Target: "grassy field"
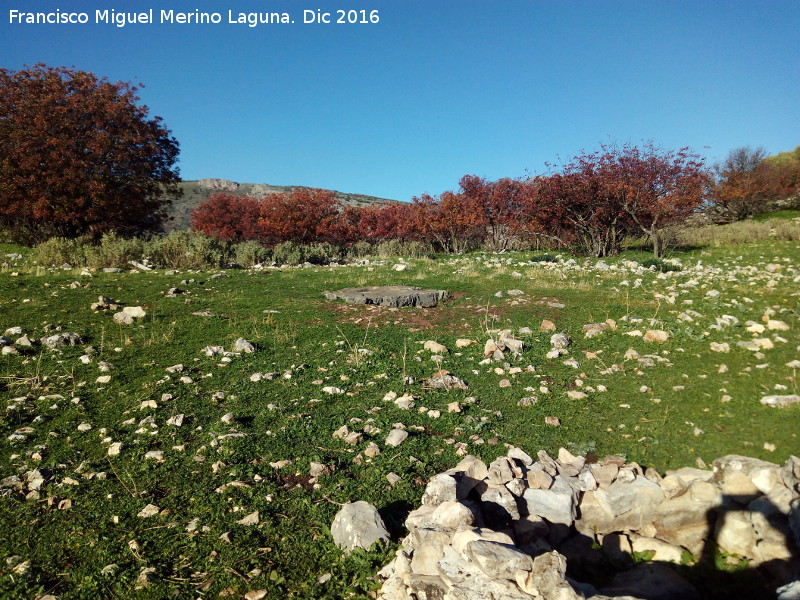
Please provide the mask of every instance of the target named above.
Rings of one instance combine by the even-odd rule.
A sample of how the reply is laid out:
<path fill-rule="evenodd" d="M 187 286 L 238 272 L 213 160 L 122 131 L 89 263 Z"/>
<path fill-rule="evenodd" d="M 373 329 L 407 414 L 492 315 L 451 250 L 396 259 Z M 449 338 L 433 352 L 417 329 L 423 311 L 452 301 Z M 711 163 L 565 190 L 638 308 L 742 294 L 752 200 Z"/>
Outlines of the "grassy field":
<path fill-rule="evenodd" d="M 266 598 L 365 598 L 375 585 L 370 578 L 391 556 L 394 548 L 341 555 L 328 530 L 341 502 L 365 500 L 377 506 L 397 540 L 407 511 L 418 506 L 426 481 L 470 452 L 489 462 L 515 444 L 530 453 L 567 447 L 576 453 L 619 454 L 660 471 L 705 463 L 725 454 L 744 454 L 780 463 L 800 451 L 797 408 L 765 408 L 758 400 L 766 394 L 797 394 L 797 369 L 786 365 L 800 358 L 800 254 L 796 242 L 769 240 L 747 245 L 723 246 L 674 254 L 681 270 L 665 273 L 639 268 L 647 253 L 629 253 L 604 261 L 563 258 L 556 263 L 531 262 L 532 254 L 474 255 L 410 261 L 408 271 L 392 271 L 393 261 L 356 266 L 256 271 L 197 272 L 91 273 L 25 267 L 24 258 L 0 270 L 0 331 L 19 325 L 31 339 L 60 332 L 77 332 L 83 343 L 54 350 L 36 347 L 0 357 L 0 476 L 1 480 L 0 598 L 31 598 L 49 593 L 60 598 L 240 598 L 248 592 L 266 590 Z M 345 305 L 323 299 L 323 290 L 392 283 L 448 289 L 453 298 L 435 309 L 395 309 Z M 483 345 L 495 329 L 509 329 L 526 343 L 522 356 L 484 365 Z M 142 306 L 148 316 L 130 327 L 113 322 L 112 312 L 89 309 L 101 294 L 128 306 Z M 544 318 L 573 338 L 567 355 L 548 359 L 550 333 L 538 332 Z M 469 383 L 469 390 L 427 390 L 423 381 L 442 367 Z M 209 357 L 202 350 L 208 345 L 230 349 L 240 336 L 256 345 L 256 353 Z M 11 480 L 41 469 L 46 479 L 36 495 Z M 411 433 L 400 447 L 385 446 L 383 439 L 397 422 Z M 390 392 L 414 394 L 416 407 L 405 411 L 385 396 Z M 767 318 L 789 327 L 753 334 L 746 330 L 747 320 L 766 325 Z M 331 434 L 344 425 L 364 436 L 354 447 Z M 582 325 L 607 321 L 617 327 L 585 339 Z M 668 331 L 665 343 L 647 342 L 630 332 Z M 422 348 L 426 339 L 443 343 L 450 351 L 437 357 Z M 736 346 L 756 338 L 770 340 L 759 352 Z M 310 477 L 310 462 L 324 463 L 331 473 Z M 370 459 L 363 450 L 374 441 L 382 452 Z M 729 345 L 729 352 L 711 351 L 711 343 Z M 547 426 L 544 417 L 558 417 L 560 427 Z M 459 337 L 477 342 L 457 349 Z M 569 398 L 568 391 L 584 391 L 583 399 Z M 343 393 L 327 394 L 323 387 L 339 387 Z M 253 373 L 276 375 L 253 382 Z M 458 401 L 462 412 L 447 412 Z"/>

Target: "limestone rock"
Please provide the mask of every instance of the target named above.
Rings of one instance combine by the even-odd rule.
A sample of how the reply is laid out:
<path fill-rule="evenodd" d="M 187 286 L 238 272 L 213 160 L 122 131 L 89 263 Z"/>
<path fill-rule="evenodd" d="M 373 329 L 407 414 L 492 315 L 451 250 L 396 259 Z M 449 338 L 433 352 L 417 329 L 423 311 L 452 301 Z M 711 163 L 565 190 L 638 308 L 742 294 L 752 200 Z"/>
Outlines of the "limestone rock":
<path fill-rule="evenodd" d="M 662 563 L 644 563 L 631 570 L 622 572 L 613 578 L 611 586 L 601 589 L 602 593 L 611 596 L 632 596 L 636 598 L 647 598 L 647 600 L 701 600 L 701 596 L 694 587 L 669 567 Z"/>
<path fill-rule="evenodd" d="M 560 349 L 565 349 L 570 345 L 571 341 L 570 337 L 562 333 L 558 333 L 553 335 L 550 339 L 550 343 L 553 348 Z"/>
<path fill-rule="evenodd" d="M 661 343 L 665 342 L 669 340 L 669 335 L 666 331 L 660 330 L 649 330 L 643 335 L 643 340 L 649 342 L 654 342 Z"/>
<path fill-rule="evenodd" d="M 769 395 L 761 397 L 760 404 L 771 407 L 783 408 L 800 403 L 800 395 L 794 394 L 789 395 Z"/>
<path fill-rule="evenodd" d="M 466 553 L 469 559 L 478 564 L 481 569 L 489 578 L 514 580 L 518 571 L 530 571 L 533 567 L 533 559 L 529 556 L 511 546 L 490 541 L 476 540 L 467 544 Z"/>
<path fill-rule="evenodd" d="M 346 288 L 333 292 L 327 291 L 322 294 L 329 300 L 341 299 L 348 303 L 357 304 L 372 304 L 395 307 L 417 306 L 422 307 L 434 307 L 449 296 L 448 292 L 444 290 L 426 290 L 418 287 L 402 286 L 367 286 L 369 287 Z"/>
<path fill-rule="evenodd" d="M 385 440 L 385 444 L 394 447 L 398 446 L 404 442 L 409 435 L 407 431 L 400 429 L 392 429 Z"/>
<path fill-rule="evenodd" d="M 45 346 L 50 349 L 66 346 L 74 346 L 80 344 L 82 340 L 80 335 L 72 332 L 68 332 L 45 337 L 41 339 L 41 343 Z"/>
<path fill-rule="evenodd" d="M 577 513 L 579 489 L 568 482 L 562 476 L 557 476 L 549 489 L 528 489 L 524 492 L 523 496 L 528 514 L 539 516 L 546 519 L 550 522 L 571 525 L 576 517 Z"/>
<path fill-rule="evenodd" d="M 348 552 L 357 547 L 368 549 L 378 540 L 388 544 L 389 538 L 388 532 L 376 508 L 372 505 L 363 501 L 345 504 L 337 514 L 331 526 L 331 532 L 336 545 Z"/>
<path fill-rule="evenodd" d="M 255 346 L 250 342 L 245 339 L 240 337 L 234 343 L 233 351 L 236 352 L 252 353 L 255 352 Z"/>

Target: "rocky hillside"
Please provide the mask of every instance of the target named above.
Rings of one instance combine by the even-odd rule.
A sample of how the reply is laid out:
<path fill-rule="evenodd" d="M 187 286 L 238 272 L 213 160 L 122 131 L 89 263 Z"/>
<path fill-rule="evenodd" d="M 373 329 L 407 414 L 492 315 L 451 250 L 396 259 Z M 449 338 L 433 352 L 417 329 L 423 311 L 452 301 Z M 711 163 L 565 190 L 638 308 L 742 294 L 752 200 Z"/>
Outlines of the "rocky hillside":
<path fill-rule="evenodd" d="M 224 179 L 203 179 L 195 181 L 183 181 L 179 185 L 183 192 L 183 196 L 173 202 L 169 212 L 171 218 L 164 226 L 165 231 L 190 229 L 191 224 L 190 211 L 215 193 L 224 192 L 242 196 L 246 195 L 262 199 L 266 194 L 288 192 L 300 186 L 277 186 L 265 184 L 240 183 Z M 335 191 L 336 198 L 344 205 L 364 206 L 374 204 L 381 204 L 395 201 L 366 195 Z"/>

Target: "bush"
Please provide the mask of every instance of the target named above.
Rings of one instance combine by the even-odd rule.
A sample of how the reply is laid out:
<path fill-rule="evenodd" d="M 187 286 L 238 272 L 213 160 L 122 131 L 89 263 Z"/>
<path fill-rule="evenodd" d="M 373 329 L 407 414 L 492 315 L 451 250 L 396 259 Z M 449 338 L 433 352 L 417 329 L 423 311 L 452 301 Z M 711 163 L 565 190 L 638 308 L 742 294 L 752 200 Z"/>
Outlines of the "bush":
<path fill-rule="evenodd" d="M 344 253 L 343 249 L 339 246 L 328 243 L 315 243 L 304 246 L 304 262 L 320 265 L 328 264 L 332 262 L 340 261 L 343 257 Z"/>
<path fill-rule="evenodd" d="M 418 258 L 433 257 L 435 254 L 434 249 L 431 243 L 423 241 L 411 241 L 403 243 L 403 252 L 402 256 L 413 258 Z"/>
<path fill-rule="evenodd" d="M 273 261 L 279 265 L 285 265 L 295 266 L 301 264 L 305 261 L 305 254 L 302 245 L 296 243 L 291 241 L 287 241 L 276 245 L 273 250 Z"/>
<path fill-rule="evenodd" d="M 66 264 L 74 268 L 86 266 L 86 255 L 84 246 L 85 238 L 70 239 L 61 237 L 53 237 L 35 246 L 30 259 L 32 263 L 44 266 L 61 266 Z"/>
<path fill-rule="evenodd" d="M 249 240 L 236 244 L 233 248 L 234 261 L 239 265 L 246 268 L 252 267 L 257 264 L 268 262 L 272 259 L 272 251 L 254 240 Z"/>
<path fill-rule="evenodd" d="M 651 258 L 640 262 L 641 266 L 649 269 L 652 268 L 660 272 L 676 272 L 682 270 L 679 266 L 669 263 L 661 259 Z"/>
<path fill-rule="evenodd" d="M 151 261 L 163 268 L 181 269 L 219 268 L 226 261 L 228 252 L 225 244 L 212 239 L 201 233 L 189 231 L 174 231 L 165 236 L 153 239 L 148 245 L 149 257 Z"/>
<path fill-rule="evenodd" d="M 419 258 L 430 257 L 435 254 L 433 246 L 431 243 L 424 241 L 409 241 L 405 242 L 397 239 L 393 239 L 383 241 L 376 245 L 373 250 L 380 258 L 398 257 Z"/>
<path fill-rule="evenodd" d="M 346 254 L 347 258 L 353 258 L 357 259 L 372 255 L 374 250 L 373 246 L 369 242 L 363 241 L 359 241 L 347 248 Z"/>
<path fill-rule="evenodd" d="M 383 240 L 374 247 L 374 252 L 381 258 L 397 257 L 403 255 L 402 250 L 403 244 L 399 239 Z"/>
<path fill-rule="evenodd" d="M 555 255 L 549 254 L 543 254 L 534 257 L 530 259 L 530 262 L 541 262 L 554 263 L 558 261 Z"/>
<path fill-rule="evenodd" d="M 125 268 L 132 261 L 141 261 L 144 257 L 145 243 L 141 238 L 121 238 L 115 232 L 105 233 L 97 245 L 88 246 L 85 250 L 86 264 L 90 267 L 100 268 L 111 267 Z"/>

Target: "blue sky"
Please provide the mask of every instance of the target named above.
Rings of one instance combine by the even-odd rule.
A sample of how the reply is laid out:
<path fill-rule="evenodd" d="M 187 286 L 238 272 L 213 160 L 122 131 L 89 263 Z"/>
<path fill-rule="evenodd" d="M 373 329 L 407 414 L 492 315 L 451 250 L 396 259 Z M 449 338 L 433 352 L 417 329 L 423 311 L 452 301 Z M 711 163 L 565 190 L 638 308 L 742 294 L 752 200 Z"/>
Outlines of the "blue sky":
<path fill-rule="evenodd" d="M 37 62 L 71 66 L 116 80 L 143 82 L 142 102 L 163 119 L 181 144 L 180 166 L 182 178 L 220 177 L 244 182 L 315 186 L 402 200 L 455 188 L 461 176 L 468 173 L 493 179 L 544 172 L 545 164 L 609 141 L 634 142 L 651 139 L 666 148 L 691 147 L 713 161 L 739 145 L 764 146 L 770 154 L 795 148 L 800 140 L 800 1 L 745 2 L 470 0 L 357 0 L 338 2 L 326 0 L 105 0 L 6 0 L 0 10 L 0 66 L 14 70 Z M 143 10 L 184 10 L 219 11 L 224 23 L 217 25 L 140 24 L 123 27 L 94 23 L 94 9 Z M 91 17 L 87 25 L 10 25 L 8 10 L 14 8 L 27 11 L 86 11 Z M 334 12 L 337 8 L 378 10 L 378 24 L 302 24 L 304 8 Z M 229 12 L 289 12 L 295 24 L 247 26 L 226 24 Z"/>

